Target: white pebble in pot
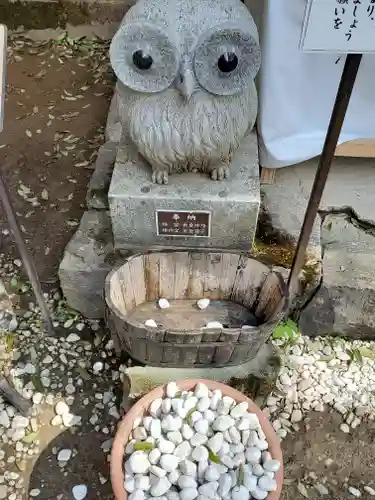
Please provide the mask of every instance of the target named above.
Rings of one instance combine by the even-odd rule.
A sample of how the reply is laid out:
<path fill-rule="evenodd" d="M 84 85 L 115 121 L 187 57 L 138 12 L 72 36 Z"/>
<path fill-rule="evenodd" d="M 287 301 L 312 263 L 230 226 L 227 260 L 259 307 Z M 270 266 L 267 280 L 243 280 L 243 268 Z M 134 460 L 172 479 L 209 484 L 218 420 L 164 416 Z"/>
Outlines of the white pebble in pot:
<path fill-rule="evenodd" d="M 208 440 L 207 445 L 210 450 L 214 453 L 218 453 L 222 446 L 224 441 L 224 437 L 222 433 L 218 432 Z"/>
<path fill-rule="evenodd" d="M 169 473 L 167 477 L 171 483 L 172 484 L 176 485 L 181 474 L 180 473 L 178 469 L 175 469 L 175 470 Z"/>
<path fill-rule="evenodd" d="M 205 472 L 208 466 L 208 459 L 203 459 L 198 463 L 197 474 L 198 479 L 200 483 L 203 483 L 204 479 Z"/>
<path fill-rule="evenodd" d="M 167 398 L 163 400 L 162 405 L 162 412 L 166 414 L 169 414 L 171 410 L 171 399 L 169 398 Z"/>
<path fill-rule="evenodd" d="M 268 444 L 267 440 L 263 439 L 260 439 L 257 445 L 260 450 L 263 451 L 267 450 L 268 448 Z"/>
<path fill-rule="evenodd" d="M 135 480 L 133 476 L 126 475 L 125 477 L 124 486 L 125 490 L 129 493 L 133 493 L 135 489 Z"/>
<path fill-rule="evenodd" d="M 219 484 L 216 480 L 216 482 L 212 482 L 206 483 L 198 487 L 199 494 L 211 499 L 215 498 L 218 488 Z"/>
<path fill-rule="evenodd" d="M 194 426 L 195 423 L 202 419 L 203 419 L 203 414 L 198 411 L 194 411 L 191 414 L 189 419 L 192 426 Z"/>
<path fill-rule="evenodd" d="M 159 399 L 156 399 L 151 403 L 150 408 L 149 410 L 151 415 L 154 417 L 159 417 L 161 413 L 162 398 L 157 398 Z"/>
<path fill-rule="evenodd" d="M 161 309 L 165 309 L 170 308 L 170 304 L 168 300 L 163 298 L 161 298 L 160 300 L 159 298 L 158 304 Z"/>
<path fill-rule="evenodd" d="M 208 398 L 209 396 L 209 390 L 207 386 L 205 384 L 198 382 L 195 388 L 194 392 L 195 396 L 199 399 L 204 398 Z"/>
<path fill-rule="evenodd" d="M 253 490 L 251 492 L 252 497 L 256 500 L 263 500 L 267 497 L 268 493 L 268 492 L 261 489 L 257 487 Z"/>
<path fill-rule="evenodd" d="M 145 498 L 145 494 L 143 490 L 135 490 L 134 492 L 129 495 L 129 500 L 144 500 Z"/>
<path fill-rule="evenodd" d="M 146 440 L 147 436 L 147 432 L 145 428 L 143 427 L 137 427 L 137 428 L 133 430 L 133 435 L 134 439 L 138 441 L 142 441 Z"/>
<path fill-rule="evenodd" d="M 171 431 L 167 433 L 167 439 L 176 445 L 182 444 L 183 440 L 181 433 L 178 431 Z"/>
<path fill-rule="evenodd" d="M 211 466 L 208 466 L 205 472 L 205 476 L 204 476 L 206 481 L 209 482 L 215 481 L 219 480 L 220 476 L 220 474 L 218 470 L 214 465 L 209 465 Z"/>
<path fill-rule="evenodd" d="M 207 420 L 211 425 L 214 420 L 215 420 L 216 416 L 216 415 L 214 411 L 210 409 L 203 411 L 203 418 Z"/>
<path fill-rule="evenodd" d="M 180 499 L 179 495 L 177 491 L 168 491 L 166 495 L 167 500 L 178 500 Z"/>
<path fill-rule="evenodd" d="M 207 449 L 203 446 L 201 446 L 199 445 L 194 448 L 192 453 L 191 455 L 194 461 L 199 462 L 203 460 L 208 460 L 209 456 L 209 453 Z"/>
<path fill-rule="evenodd" d="M 210 399 L 207 395 L 207 397 L 201 397 L 198 402 L 197 405 L 197 409 L 199 412 L 203 412 L 209 409 L 210 407 Z"/>
<path fill-rule="evenodd" d="M 145 321 L 145 326 L 148 327 L 153 328 L 157 328 L 158 325 L 157 324 L 154 319 L 149 319 Z"/>
<path fill-rule="evenodd" d="M 185 400 L 184 404 L 184 408 L 188 410 L 188 411 L 196 408 L 198 402 L 198 398 L 194 396 Z"/>
<path fill-rule="evenodd" d="M 250 472 L 245 472 L 244 475 L 243 480 L 243 484 L 250 492 L 257 488 L 257 484 L 258 478 L 255 476 Z"/>
<path fill-rule="evenodd" d="M 157 446 L 158 448 L 162 454 L 172 454 L 175 448 L 175 444 L 174 443 L 162 437 L 157 441 Z"/>
<path fill-rule="evenodd" d="M 228 430 L 230 438 L 232 443 L 237 444 L 241 442 L 241 436 L 239 431 L 234 427 L 230 427 Z"/>
<path fill-rule="evenodd" d="M 223 325 L 220 322 L 216 321 L 212 321 L 207 323 L 205 328 L 210 329 L 223 329 Z"/>
<path fill-rule="evenodd" d="M 251 464 L 257 464 L 260 462 L 261 456 L 261 451 L 256 447 L 248 447 L 245 453 L 246 460 Z"/>
<path fill-rule="evenodd" d="M 221 474 L 219 481 L 218 493 L 222 498 L 227 496 L 229 493 L 232 486 L 232 482 L 231 477 L 227 474 Z"/>
<path fill-rule="evenodd" d="M 185 488 L 180 491 L 180 500 L 193 500 L 198 497 L 198 490 L 195 488 Z"/>
<path fill-rule="evenodd" d="M 151 485 L 149 476 L 141 475 L 135 477 L 135 488 L 140 490 L 147 491 L 150 489 Z"/>
<path fill-rule="evenodd" d="M 184 441 L 182 443 L 177 446 L 176 447 L 174 451 L 174 455 L 178 457 L 181 460 L 188 458 L 191 452 L 191 447 L 189 443 L 190 442 Z"/>
<path fill-rule="evenodd" d="M 150 473 L 159 478 L 167 476 L 166 475 L 166 471 L 160 467 L 156 465 L 151 465 L 149 469 Z"/>
<path fill-rule="evenodd" d="M 235 419 L 237 419 L 244 416 L 247 413 L 248 409 L 248 404 L 246 401 L 238 404 L 230 411 L 230 415 Z"/>
<path fill-rule="evenodd" d="M 149 431 L 151 436 L 155 439 L 159 439 L 161 436 L 162 432 L 161 427 L 161 423 L 159 419 L 152 419 Z"/>
<path fill-rule="evenodd" d="M 227 467 L 229 469 L 233 469 L 234 465 L 232 458 L 226 455 L 222 456 L 220 454 L 221 462 L 221 463 Z"/>
<path fill-rule="evenodd" d="M 209 428 L 209 423 L 208 421 L 204 419 L 201 419 L 196 422 L 195 421 L 194 427 L 197 432 L 204 435 L 207 435 Z"/>
<path fill-rule="evenodd" d="M 190 441 L 190 440 L 194 435 L 194 430 L 187 424 L 183 424 L 181 431 L 184 439 Z"/>
<path fill-rule="evenodd" d="M 190 475 L 195 476 L 197 473 L 197 465 L 193 462 L 189 460 L 185 460 L 181 462 L 180 462 L 179 466 L 182 473 L 182 474 L 186 475 Z"/>
<path fill-rule="evenodd" d="M 263 466 L 264 470 L 271 472 L 276 472 L 280 469 L 281 465 L 279 461 L 277 460 L 269 460 L 265 462 L 264 462 Z"/>
<path fill-rule="evenodd" d="M 198 486 L 196 481 L 192 476 L 182 475 L 179 478 L 177 483 L 178 485 L 181 489 L 190 488 L 197 488 L 197 486 Z"/>
<path fill-rule="evenodd" d="M 149 433 L 151 426 L 151 422 L 152 424 L 153 418 L 151 416 L 147 416 L 142 419 L 142 422 L 143 426 Z"/>
<path fill-rule="evenodd" d="M 143 474 L 148 471 L 149 467 L 150 467 L 150 463 L 148 459 L 148 455 L 143 451 L 139 450 L 140 451 L 136 451 L 130 456 L 128 461 L 131 471 L 136 474 Z"/>
<path fill-rule="evenodd" d="M 272 491 L 276 491 L 277 487 L 276 481 L 273 479 L 265 475 L 261 477 L 260 477 L 258 481 L 258 486 L 259 488 L 268 492 Z"/>
<path fill-rule="evenodd" d="M 238 443 L 236 444 L 231 444 L 230 447 L 230 452 L 234 454 L 235 455 L 240 453 L 244 453 L 245 449 L 244 445 L 242 443 Z"/>
<path fill-rule="evenodd" d="M 172 454 L 164 454 L 160 459 L 160 465 L 167 473 L 172 471 L 176 469 L 179 463 L 179 458 Z"/>
<path fill-rule="evenodd" d="M 246 432 L 250 433 L 249 434 L 247 445 L 250 447 L 253 446 L 258 447 L 258 444 L 260 440 L 258 436 L 258 435 L 257 431 L 253 430 L 250 430 Z M 243 432 L 245 432 L 244 430 Z"/>
<path fill-rule="evenodd" d="M 227 430 L 234 425 L 234 419 L 227 415 L 220 415 L 214 421 L 212 426 L 214 431 L 223 431 Z"/>
<path fill-rule="evenodd" d="M 151 488 L 150 490 L 150 494 L 154 497 L 159 497 L 163 495 L 170 489 L 171 485 L 170 481 L 165 477 L 160 477 L 157 481 Z"/>
<path fill-rule="evenodd" d="M 249 491 L 242 485 L 240 486 L 236 486 L 232 491 L 232 500 L 248 500 L 249 498 Z"/>
<path fill-rule="evenodd" d="M 178 387 L 176 383 L 176 382 L 172 382 L 174 381 L 168 383 L 166 389 L 166 393 L 168 398 L 175 398 L 176 395 L 179 391 Z"/>
<path fill-rule="evenodd" d="M 161 451 L 157 448 L 153 448 L 155 449 L 151 450 L 148 456 L 150 463 L 154 465 L 157 464 L 161 456 Z"/>
<path fill-rule="evenodd" d="M 200 298 L 197 302 L 197 307 L 202 310 L 206 309 L 209 305 L 210 304 L 210 300 L 205 298 L 201 299 Z"/>
<path fill-rule="evenodd" d="M 252 471 L 253 475 L 260 477 L 264 474 L 264 470 L 262 466 L 259 464 L 255 464 L 254 466 L 253 464 Z"/>
<path fill-rule="evenodd" d="M 217 408 L 217 413 L 220 415 L 228 415 L 232 406 L 233 406 L 234 402 L 234 401 L 231 397 L 225 396 L 220 400 L 220 401 Z"/>
<path fill-rule="evenodd" d="M 191 438 L 190 443 L 192 447 L 195 447 L 203 445 L 208 441 L 208 437 L 204 435 L 197 433 Z"/>

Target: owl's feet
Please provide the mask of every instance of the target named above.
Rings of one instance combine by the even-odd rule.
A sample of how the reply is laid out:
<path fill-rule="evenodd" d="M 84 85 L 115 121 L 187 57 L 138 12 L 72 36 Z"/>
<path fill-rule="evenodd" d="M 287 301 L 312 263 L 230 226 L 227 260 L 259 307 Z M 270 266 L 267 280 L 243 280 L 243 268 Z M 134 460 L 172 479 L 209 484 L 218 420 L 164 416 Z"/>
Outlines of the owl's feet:
<path fill-rule="evenodd" d="M 168 171 L 166 170 L 155 170 L 154 172 L 153 170 L 152 179 L 153 183 L 160 184 L 168 184 Z"/>
<path fill-rule="evenodd" d="M 215 181 L 221 181 L 228 178 L 229 176 L 229 169 L 227 165 L 220 165 L 219 167 L 212 169 L 211 174 L 211 179 Z"/>

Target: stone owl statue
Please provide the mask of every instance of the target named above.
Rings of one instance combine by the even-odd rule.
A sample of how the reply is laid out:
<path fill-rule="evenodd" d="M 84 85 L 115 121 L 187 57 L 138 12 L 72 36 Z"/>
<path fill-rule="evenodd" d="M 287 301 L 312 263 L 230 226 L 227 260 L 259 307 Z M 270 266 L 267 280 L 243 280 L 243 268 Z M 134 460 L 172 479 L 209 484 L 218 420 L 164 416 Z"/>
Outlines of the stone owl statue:
<path fill-rule="evenodd" d="M 134 143 L 140 154 L 149 162 L 153 171 L 152 178 L 155 183 L 168 184 L 168 174 L 187 172 L 207 172 L 213 180 L 222 180 L 228 177 L 232 155 L 244 137 L 253 127 L 257 113 L 257 92 L 253 81 L 260 67 L 260 51 L 257 28 L 249 11 L 239 0 L 139 0 L 127 13 L 112 41 L 110 49 L 110 60 L 118 79 L 118 112 L 122 127 L 123 139 Z"/>

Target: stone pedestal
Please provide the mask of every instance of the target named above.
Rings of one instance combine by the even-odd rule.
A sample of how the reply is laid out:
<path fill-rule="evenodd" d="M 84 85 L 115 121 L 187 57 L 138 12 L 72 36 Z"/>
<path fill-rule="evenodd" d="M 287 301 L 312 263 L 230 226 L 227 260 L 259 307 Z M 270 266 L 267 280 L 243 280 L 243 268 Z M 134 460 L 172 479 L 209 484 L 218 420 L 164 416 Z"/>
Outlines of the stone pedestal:
<path fill-rule="evenodd" d="M 192 173 L 170 175 L 168 185 L 153 184 L 151 178 L 151 168 L 141 160 L 120 162 L 121 154 L 117 158 L 108 194 L 115 249 L 147 250 L 161 248 L 204 248 L 216 250 L 250 251 L 255 233 L 260 202 L 258 152 L 256 134 L 249 134 L 236 152 L 230 167 L 230 178 L 223 181 L 211 181 L 207 175 Z"/>

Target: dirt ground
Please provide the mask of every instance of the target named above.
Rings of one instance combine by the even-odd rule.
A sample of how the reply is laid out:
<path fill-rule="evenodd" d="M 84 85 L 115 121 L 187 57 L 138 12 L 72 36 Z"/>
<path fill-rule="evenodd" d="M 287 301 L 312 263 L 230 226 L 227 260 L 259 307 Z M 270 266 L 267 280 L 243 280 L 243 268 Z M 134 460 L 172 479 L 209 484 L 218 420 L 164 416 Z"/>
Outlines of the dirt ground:
<path fill-rule="evenodd" d="M 44 286 L 58 283 L 56 273 L 65 246 L 70 238 L 83 211 L 86 189 L 97 147 L 103 142 L 103 133 L 113 82 L 111 73 L 107 71 L 106 47 L 101 46 L 88 54 L 80 52 L 67 54 L 66 46 L 35 46 L 18 39 L 13 42 L 8 66 L 4 129 L 0 141 L 1 168 L 10 190 L 28 246 L 34 256 Z M 300 480 L 307 486 L 308 497 L 314 499 L 321 495 L 312 487 L 316 483 L 325 484 L 329 491 L 327 498 L 334 500 L 353 498 L 346 490 L 347 485 L 358 487 L 364 484 L 375 484 L 375 423 L 363 424 L 349 436 L 338 429 L 342 417 L 335 413 L 310 414 L 302 424 L 299 432 L 288 436 L 283 443 L 286 482 L 282 498 L 288 500 L 303 498 L 296 486 Z M 78 435 L 67 431 L 59 435 L 48 423 L 51 417 L 46 409 L 41 437 L 43 450 L 32 469 L 24 471 L 26 479 L 30 478 L 29 489 L 43 487 L 38 500 L 71 499 L 71 485 L 82 483 L 89 485 L 88 499 L 112 499 L 107 459 L 100 446 L 108 438 L 83 424 Z M 63 475 L 54 456 L 54 449 L 63 447 L 79 449 L 79 459 L 70 461 Z M 11 253 L 18 258 L 2 214 L 1 252 Z M 92 397 L 96 389 L 89 381 L 82 389 L 79 397 Z M 104 377 L 98 384 L 103 391 L 110 379 Z M 75 409 L 85 419 L 86 409 L 82 406 Z M 107 480 L 103 485 L 99 478 L 99 472 Z M 328 466 L 327 458 L 334 462 Z"/>
<path fill-rule="evenodd" d="M 29 45 L 21 38 L 10 45 L 15 49 L 9 58 L 6 83 L 5 122 L 0 138 L 1 169 L 12 195 L 12 199 L 24 230 L 24 236 L 35 259 L 42 281 L 46 283 L 56 282 L 56 272 L 65 246 L 73 233 L 83 211 L 87 183 L 92 173 L 91 169 L 97 149 L 103 142 L 103 133 L 113 85 L 112 74 L 107 71 L 106 46 L 102 45 L 88 53 L 70 52 L 63 39 L 61 46 Z M 12 245 L 11 238 L 3 235 L 1 243 L 2 251 L 7 251 Z M 2 229 L 8 229 L 3 220 Z"/>

